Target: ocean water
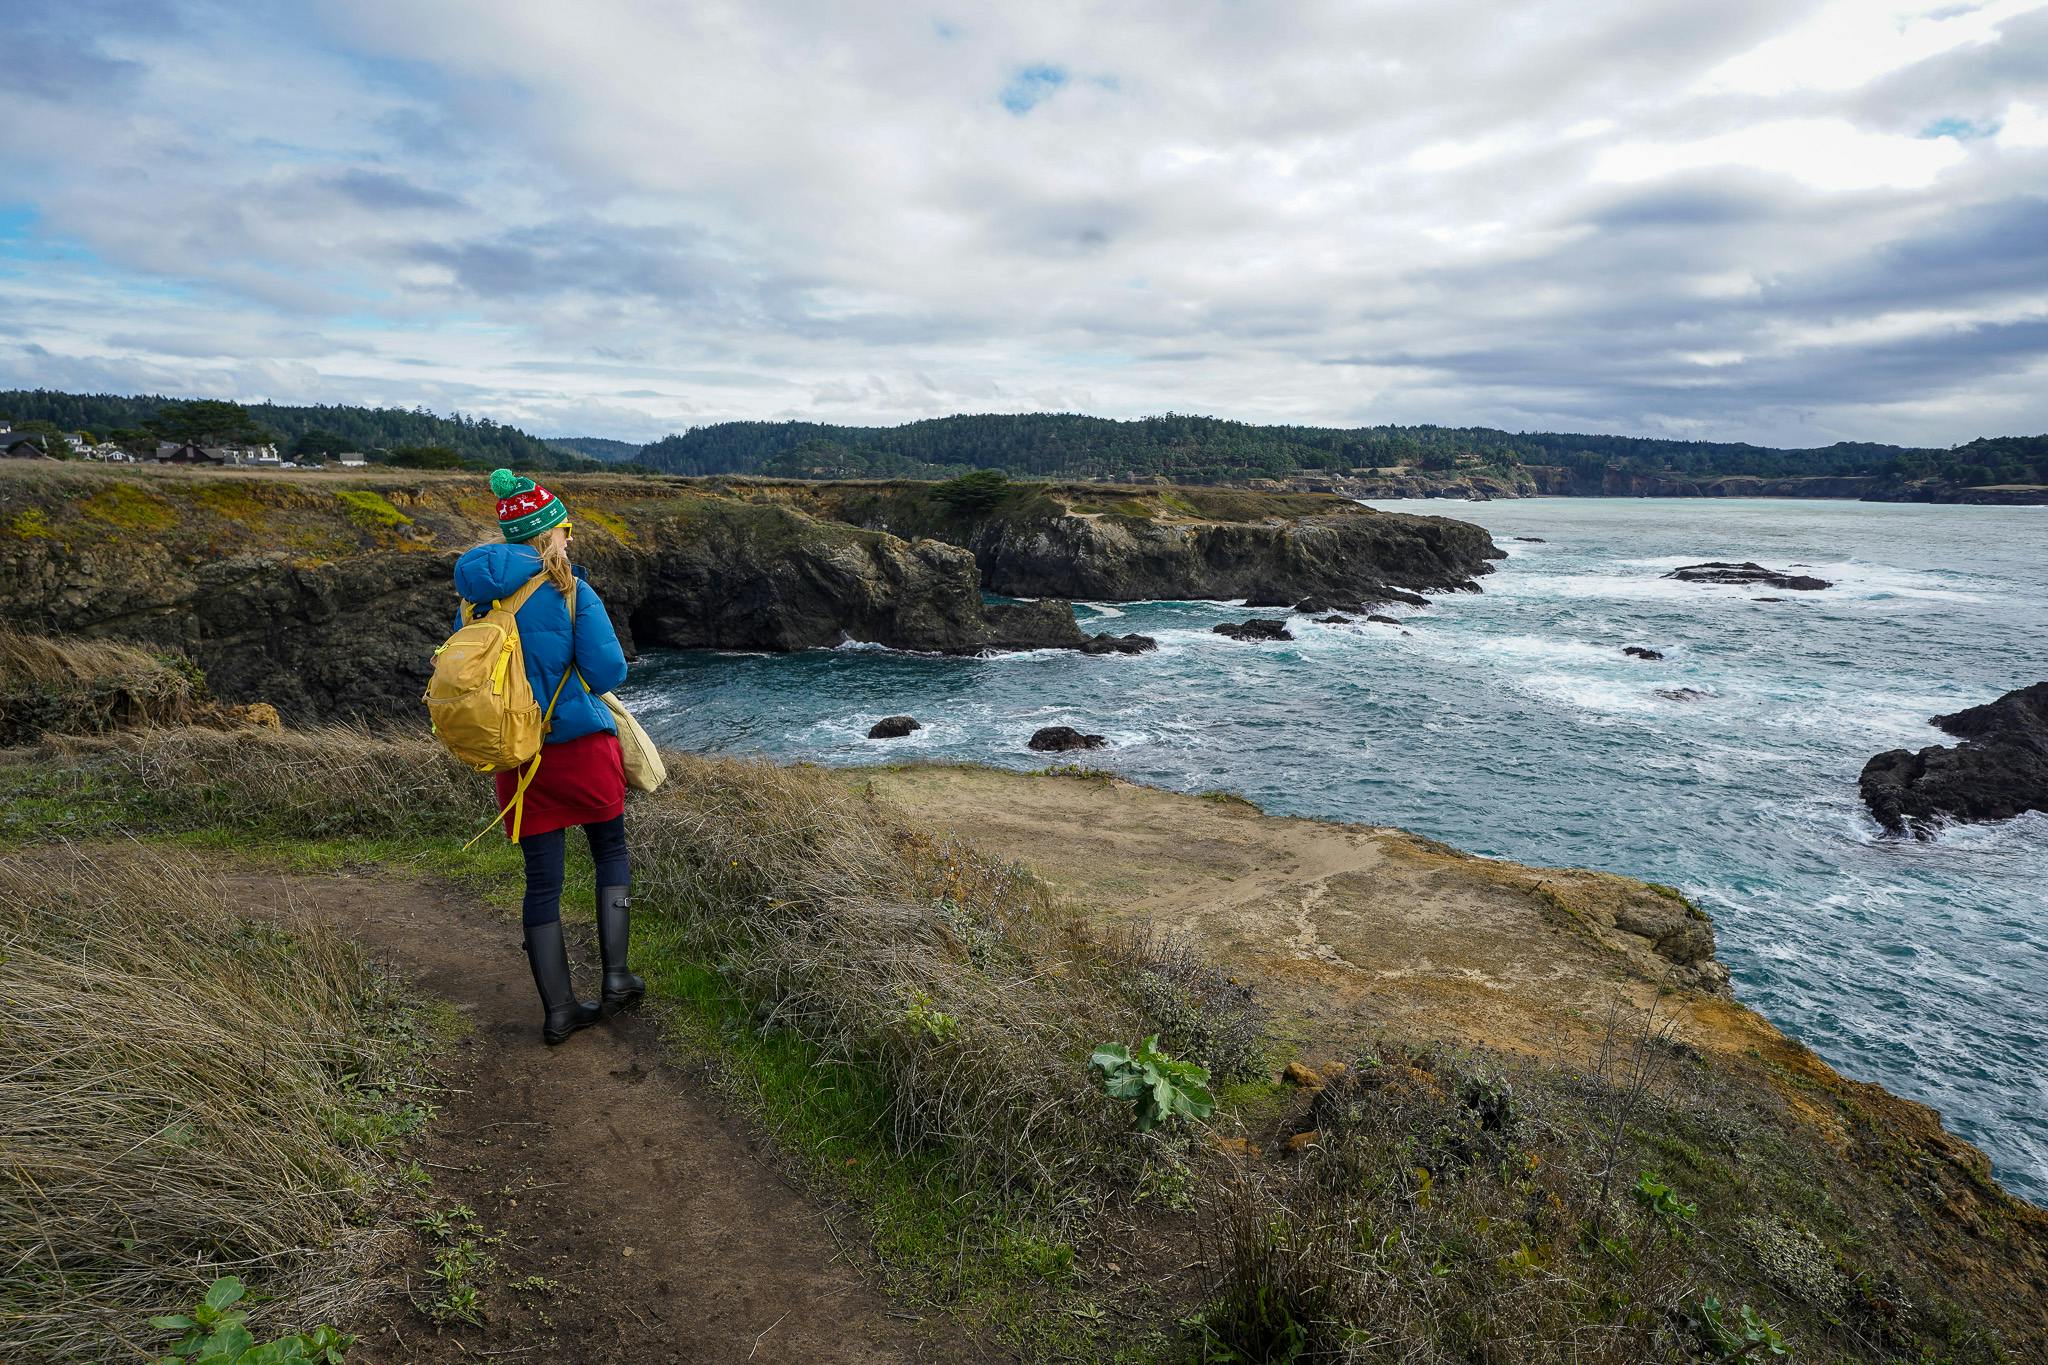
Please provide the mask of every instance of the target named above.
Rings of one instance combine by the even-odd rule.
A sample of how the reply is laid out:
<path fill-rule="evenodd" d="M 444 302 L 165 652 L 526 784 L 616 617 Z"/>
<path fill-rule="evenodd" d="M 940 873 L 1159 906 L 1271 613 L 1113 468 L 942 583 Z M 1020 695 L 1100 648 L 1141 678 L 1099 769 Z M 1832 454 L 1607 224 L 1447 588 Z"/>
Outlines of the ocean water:
<path fill-rule="evenodd" d="M 931 658 L 856 646 L 791 656 L 654 653 L 636 668 L 629 693 L 652 732 L 677 747 L 849 764 L 946 757 L 1031 769 L 1053 760 L 1022 747 L 1036 727 L 1061 723 L 1108 736 L 1112 746 L 1080 760 L 1168 789 L 1235 789 L 1270 811 L 1404 826 L 1475 852 L 1528 862 L 1595 867 L 1676 884 L 1710 909 L 1738 995 L 1844 1072 L 1938 1107 L 1950 1126 L 1989 1152 L 2007 1186 L 2048 1203 L 2048 817 L 1951 830 L 1929 843 L 1883 839 L 1856 797 L 1856 775 L 1872 753 L 1945 741 L 1926 719 L 2048 677 L 2048 508 L 1933 507 L 1839 502 L 1539 499 L 1481 504 L 1374 504 L 1474 520 L 1511 553 L 1478 593 L 1436 597 L 1430 609 L 1387 608 L 1403 625 L 1321 626 L 1296 618 L 1294 644 L 1243 644 L 1209 633 L 1218 621 L 1289 614 L 1201 601 L 1079 605 L 1084 627 L 1155 635 L 1159 652 L 1129 659 L 1038 652 L 985 659 Z M 1672 567 L 1711 558 L 1798 566 L 1837 585 L 1817 594 L 1687 584 L 1661 577 Z M 874 719 L 912 713 L 927 727 L 905 741 L 865 740 Z M 1632 643 L 1663 651 L 1661 663 L 1623 656 Z M 1681 687 L 1706 694 L 1688 702 L 1657 695 Z"/>

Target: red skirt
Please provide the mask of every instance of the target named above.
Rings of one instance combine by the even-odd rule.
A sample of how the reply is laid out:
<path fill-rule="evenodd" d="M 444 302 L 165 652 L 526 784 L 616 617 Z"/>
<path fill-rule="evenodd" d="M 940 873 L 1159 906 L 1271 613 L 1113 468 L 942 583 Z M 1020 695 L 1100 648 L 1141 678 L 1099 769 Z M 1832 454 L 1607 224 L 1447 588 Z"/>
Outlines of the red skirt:
<path fill-rule="evenodd" d="M 611 820 L 623 813 L 625 786 L 620 745 L 615 733 L 599 731 L 557 744 L 544 744 L 540 766 L 526 789 L 518 837 Z M 494 774 L 500 808 L 512 800 L 523 770 Z M 508 810 L 502 820 L 508 837 L 513 833 L 514 813 Z"/>

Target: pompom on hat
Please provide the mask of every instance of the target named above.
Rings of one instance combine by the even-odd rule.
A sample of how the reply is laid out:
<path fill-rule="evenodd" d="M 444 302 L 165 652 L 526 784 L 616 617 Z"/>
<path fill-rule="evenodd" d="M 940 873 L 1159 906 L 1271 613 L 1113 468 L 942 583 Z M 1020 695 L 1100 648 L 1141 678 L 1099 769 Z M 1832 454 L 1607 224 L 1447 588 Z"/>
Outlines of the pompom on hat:
<path fill-rule="evenodd" d="M 546 531 L 567 522 L 569 513 L 561 500 L 531 479 L 502 468 L 493 472 L 490 479 L 491 489 L 498 499 L 497 514 L 503 535 L 508 542 L 519 543 L 528 541 Z"/>

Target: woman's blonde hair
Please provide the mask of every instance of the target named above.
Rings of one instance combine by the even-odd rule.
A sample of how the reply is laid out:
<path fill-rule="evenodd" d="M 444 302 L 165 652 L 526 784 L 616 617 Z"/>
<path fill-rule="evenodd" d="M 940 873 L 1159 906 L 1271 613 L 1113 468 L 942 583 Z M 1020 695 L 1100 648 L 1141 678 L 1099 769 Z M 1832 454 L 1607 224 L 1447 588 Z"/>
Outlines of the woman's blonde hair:
<path fill-rule="evenodd" d="M 570 604 L 573 613 L 576 594 L 576 583 L 568 550 L 569 531 L 567 523 L 548 529 L 528 542 L 539 552 L 542 569 L 550 581 Z"/>

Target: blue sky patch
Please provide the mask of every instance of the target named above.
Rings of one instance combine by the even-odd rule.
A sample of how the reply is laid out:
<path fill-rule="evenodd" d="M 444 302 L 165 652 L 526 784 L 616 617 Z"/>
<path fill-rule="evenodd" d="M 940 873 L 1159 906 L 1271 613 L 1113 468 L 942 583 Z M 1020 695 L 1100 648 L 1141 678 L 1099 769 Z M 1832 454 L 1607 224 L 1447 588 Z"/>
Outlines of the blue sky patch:
<path fill-rule="evenodd" d="M 1005 108 L 1015 115 L 1022 116 L 1068 83 L 1070 78 L 1066 68 L 1056 65 L 1041 63 L 1022 67 L 1004 88 L 1000 97 Z"/>
<path fill-rule="evenodd" d="M 1921 130 L 1919 137 L 1927 139 L 1950 137 L 1963 141 L 1992 137 L 1999 129 L 2000 125 L 1995 122 L 1980 122 L 1957 117 L 1945 117 L 1929 124 Z"/>

